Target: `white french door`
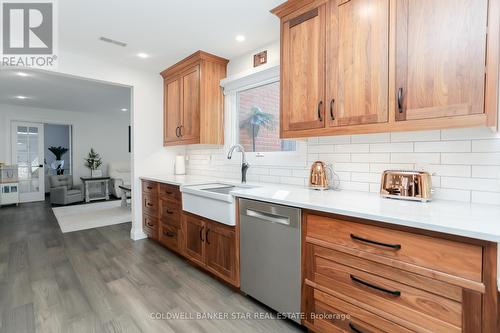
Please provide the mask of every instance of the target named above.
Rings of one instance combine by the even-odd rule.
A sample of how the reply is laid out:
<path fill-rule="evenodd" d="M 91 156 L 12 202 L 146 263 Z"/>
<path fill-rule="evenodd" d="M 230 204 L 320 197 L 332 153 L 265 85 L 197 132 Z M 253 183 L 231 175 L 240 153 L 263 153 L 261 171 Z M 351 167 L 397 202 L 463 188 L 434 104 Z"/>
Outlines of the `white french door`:
<path fill-rule="evenodd" d="M 43 201 L 45 198 L 44 175 L 44 159 L 43 124 L 39 123 L 21 122 L 13 121 L 11 125 L 12 163 L 18 165 L 19 192 L 20 198 L 20 202 L 24 202 Z"/>

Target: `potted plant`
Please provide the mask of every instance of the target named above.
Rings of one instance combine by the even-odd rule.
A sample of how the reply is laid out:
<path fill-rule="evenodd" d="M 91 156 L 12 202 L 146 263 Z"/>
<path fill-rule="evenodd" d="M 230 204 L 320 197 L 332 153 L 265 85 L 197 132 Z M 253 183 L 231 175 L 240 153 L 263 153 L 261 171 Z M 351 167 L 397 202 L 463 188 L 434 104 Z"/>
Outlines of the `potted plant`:
<path fill-rule="evenodd" d="M 90 168 L 91 172 L 91 177 L 94 178 L 98 177 L 102 177 L 102 170 L 99 170 L 99 168 L 102 164 L 102 159 L 98 153 L 92 148 L 91 149 L 86 158 L 84 158 L 87 167 Z"/>
<path fill-rule="evenodd" d="M 68 149 L 61 146 L 55 147 L 56 146 L 52 146 L 47 149 L 54 154 L 56 160 L 55 161 L 51 163 L 51 168 L 56 171 L 57 176 L 58 175 L 63 175 L 64 173 L 64 160 L 62 160 L 62 156 L 68 151 Z"/>
<path fill-rule="evenodd" d="M 274 129 L 274 117 L 272 114 L 262 111 L 260 107 L 253 106 L 250 111 L 248 118 L 244 120 L 240 123 L 240 128 L 246 128 L 248 132 L 252 139 L 252 144 L 253 152 L 257 151 L 256 150 L 256 137 L 257 137 L 261 127 L 268 129 Z"/>

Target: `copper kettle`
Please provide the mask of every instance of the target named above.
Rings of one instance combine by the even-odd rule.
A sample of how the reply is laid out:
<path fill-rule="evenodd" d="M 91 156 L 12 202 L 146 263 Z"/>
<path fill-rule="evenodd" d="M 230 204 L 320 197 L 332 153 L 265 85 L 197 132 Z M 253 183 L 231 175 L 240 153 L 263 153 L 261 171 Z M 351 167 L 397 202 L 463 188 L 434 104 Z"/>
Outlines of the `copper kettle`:
<path fill-rule="evenodd" d="M 329 189 L 329 183 L 328 168 L 323 161 L 315 161 L 311 167 L 309 181 L 309 186 L 314 189 L 325 190 Z"/>

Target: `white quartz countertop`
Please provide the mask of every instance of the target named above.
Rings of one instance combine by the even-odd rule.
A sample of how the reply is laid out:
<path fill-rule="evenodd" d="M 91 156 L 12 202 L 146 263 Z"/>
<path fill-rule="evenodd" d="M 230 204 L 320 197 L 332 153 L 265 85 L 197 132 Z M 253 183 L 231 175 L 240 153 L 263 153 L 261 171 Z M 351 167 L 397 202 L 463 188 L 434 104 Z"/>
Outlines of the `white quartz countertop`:
<path fill-rule="evenodd" d="M 261 183 L 247 183 L 256 187 L 252 188 L 234 190 L 230 193 L 237 197 L 262 201 L 313 210 L 378 221 L 398 225 L 439 232 L 500 243 L 500 210 L 500 206 L 478 204 L 441 200 L 436 200 L 426 203 L 381 198 L 377 193 L 369 193 L 343 190 L 339 191 L 318 191 L 296 186 Z M 227 180 L 210 177 L 185 175 L 157 175 L 159 176 L 141 177 L 141 179 L 182 186 L 220 182 L 237 185 L 237 180 Z M 499 243 L 498 256 L 498 287 L 500 292 L 500 245 Z"/>
<path fill-rule="evenodd" d="M 261 183 L 247 183 L 257 187 L 245 189 L 238 189 L 232 192 L 233 196 L 319 211 L 373 220 L 399 225 L 446 233 L 488 241 L 500 242 L 500 206 L 466 203 L 453 201 L 437 200 L 426 203 L 381 198 L 377 193 L 372 193 L 342 190 L 343 191 L 318 191 L 296 186 Z M 141 177 L 141 179 L 149 180 L 182 186 L 200 184 L 211 182 L 222 182 L 236 185 L 238 182 L 234 180 L 223 180 L 209 177 L 185 175 L 181 176 L 169 175 L 160 175 L 156 176 Z"/>

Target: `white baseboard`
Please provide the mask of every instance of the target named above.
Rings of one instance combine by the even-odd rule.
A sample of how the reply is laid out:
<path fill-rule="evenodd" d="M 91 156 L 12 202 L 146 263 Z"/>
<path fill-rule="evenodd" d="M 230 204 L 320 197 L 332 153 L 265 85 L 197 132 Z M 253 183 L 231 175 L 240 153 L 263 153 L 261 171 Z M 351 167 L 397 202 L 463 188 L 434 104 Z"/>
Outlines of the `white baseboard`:
<path fill-rule="evenodd" d="M 142 230 L 135 229 L 137 228 L 132 228 L 131 231 L 131 239 L 135 241 L 147 238 L 147 235 Z"/>

